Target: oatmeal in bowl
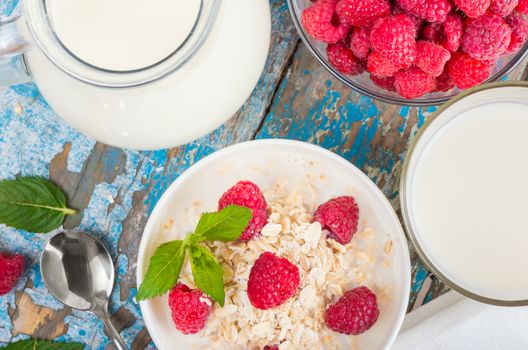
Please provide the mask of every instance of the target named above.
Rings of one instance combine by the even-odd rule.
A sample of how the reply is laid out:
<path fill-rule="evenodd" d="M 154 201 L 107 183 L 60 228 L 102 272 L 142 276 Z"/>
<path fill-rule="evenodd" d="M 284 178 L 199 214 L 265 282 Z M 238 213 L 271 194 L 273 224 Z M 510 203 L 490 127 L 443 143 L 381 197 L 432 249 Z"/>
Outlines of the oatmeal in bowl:
<path fill-rule="evenodd" d="M 409 258 L 405 237 L 393 209 L 373 183 L 347 161 L 319 147 L 292 141 L 264 140 L 229 147 L 202 160 L 177 179 L 160 200 L 148 222 L 140 247 L 138 263 L 138 297 L 147 328 L 159 349 L 388 349 L 400 328 L 408 301 L 410 278 Z M 168 264 L 181 259 L 179 271 Z"/>

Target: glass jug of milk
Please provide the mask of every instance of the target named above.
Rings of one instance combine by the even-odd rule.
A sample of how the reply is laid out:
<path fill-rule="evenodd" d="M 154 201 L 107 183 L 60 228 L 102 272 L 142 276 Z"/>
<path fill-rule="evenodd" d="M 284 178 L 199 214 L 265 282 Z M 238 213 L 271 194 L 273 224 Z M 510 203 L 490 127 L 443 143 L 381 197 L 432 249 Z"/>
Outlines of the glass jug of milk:
<path fill-rule="evenodd" d="M 218 127 L 241 106 L 257 82 L 264 65 L 268 49 L 270 32 L 269 5 L 267 0 L 256 0 L 254 4 L 244 4 L 245 0 L 159 0 L 152 2 L 137 0 L 21 0 L 15 14 L 0 19 L 0 85 L 8 86 L 32 80 L 55 111 L 77 129 L 102 142 L 121 147 L 139 149 L 156 149 L 174 146 L 190 141 Z M 236 22 L 248 30 L 241 31 L 231 23 Z M 226 88 L 227 82 L 233 89 Z"/>

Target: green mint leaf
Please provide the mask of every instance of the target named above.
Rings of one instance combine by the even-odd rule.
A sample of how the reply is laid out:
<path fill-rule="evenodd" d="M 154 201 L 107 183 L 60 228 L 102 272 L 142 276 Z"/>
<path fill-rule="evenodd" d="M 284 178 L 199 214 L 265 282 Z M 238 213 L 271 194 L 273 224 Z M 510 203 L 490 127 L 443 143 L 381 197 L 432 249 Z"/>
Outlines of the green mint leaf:
<path fill-rule="evenodd" d="M 19 341 L 9 344 L 1 349 L 8 350 L 84 350 L 84 345 L 80 343 L 67 343 L 44 340 L 29 339 L 25 340 Z"/>
<path fill-rule="evenodd" d="M 219 212 L 215 213 L 206 213 L 202 214 L 197 226 L 194 234 L 200 237 L 204 240 L 215 241 L 233 241 L 239 238 L 242 233 L 246 228 L 252 218 L 252 211 L 248 208 L 235 205 L 231 205 L 226 207 Z"/>
<path fill-rule="evenodd" d="M 153 298 L 162 295 L 170 290 L 176 285 L 185 257 L 186 246 L 181 240 L 174 240 L 159 246 L 150 260 L 148 269 L 143 281 L 138 291 L 136 298 L 139 301 Z"/>
<path fill-rule="evenodd" d="M 66 205 L 66 198 L 63 192 L 55 185 L 46 179 L 38 177 L 20 177 L 13 180 L 4 180 L 0 181 L 0 223 L 18 229 L 22 229 L 29 232 L 46 233 L 52 231 L 61 226 L 66 215 L 71 215 L 76 213 L 74 209 L 69 209 Z"/>
<path fill-rule="evenodd" d="M 189 247 L 191 265 L 194 281 L 197 287 L 203 292 L 208 295 L 222 306 L 224 305 L 225 300 L 225 296 L 223 280 L 223 270 L 209 249 L 201 245 L 196 244 Z"/>

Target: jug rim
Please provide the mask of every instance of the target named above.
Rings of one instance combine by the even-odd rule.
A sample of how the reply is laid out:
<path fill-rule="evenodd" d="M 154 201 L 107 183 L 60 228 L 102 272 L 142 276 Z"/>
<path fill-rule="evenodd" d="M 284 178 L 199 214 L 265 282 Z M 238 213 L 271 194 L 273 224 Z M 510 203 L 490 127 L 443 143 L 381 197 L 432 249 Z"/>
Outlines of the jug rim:
<path fill-rule="evenodd" d="M 80 81 L 100 87 L 111 88 L 123 88 L 140 86 L 157 81 L 176 71 L 192 59 L 199 51 L 209 36 L 218 16 L 222 0 L 200 0 L 200 5 L 196 19 L 188 35 L 179 46 L 166 57 L 159 61 L 148 66 L 132 70 L 117 71 L 98 67 L 83 60 L 70 51 L 62 42 L 54 30 L 46 8 L 46 0 L 22 0 L 21 5 L 22 15 L 24 19 L 35 44 L 54 65 L 69 75 Z"/>

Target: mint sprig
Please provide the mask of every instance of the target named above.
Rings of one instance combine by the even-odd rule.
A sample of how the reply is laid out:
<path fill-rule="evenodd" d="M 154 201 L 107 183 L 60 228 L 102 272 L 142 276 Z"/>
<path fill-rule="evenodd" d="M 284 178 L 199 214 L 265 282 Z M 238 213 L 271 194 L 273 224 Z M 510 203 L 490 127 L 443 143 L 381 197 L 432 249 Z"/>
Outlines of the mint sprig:
<path fill-rule="evenodd" d="M 82 350 L 84 347 L 84 345 L 80 343 L 67 343 L 45 340 L 30 339 L 26 339 L 9 344 L 7 346 L 0 348 L 4 350 Z"/>
<path fill-rule="evenodd" d="M 225 296 L 223 281 L 223 269 L 209 249 L 202 245 L 197 244 L 189 247 L 191 267 L 195 284 L 204 293 L 208 295 L 216 301 L 222 306 L 224 306 Z"/>
<path fill-rule="evenodd" d="M 46 233 L 51 231 L 61 226 L 66 215 L 74 215 L 76 211 L 67 207 L 66 202 L 66 197 L 59 187 L 48 180 L 40 177 L 18 177 L 13 180 L 0 180 L 0 224 L 4 224 L 11 227 L 25 230 L 29 232 Z"/>
<path fill-rule="evenodd" d="M 252 217 L 252 212 L 247 208 L 234 205 L 225 207 L 225 208 L 219 212 L 213 213 L 203 213 L 196 228 L 194 234 L 200 237 L 204 240 L 213 241 L 233 241 L 239 238 L 242 232 L 244 231 Z"/>
<path fill-rule="evenodd" d="M 185 247 L 182 240 L 175 240 L 164 244 L 157 248 L 155 254 L 151 257 L 148 270 L 137 294 L 136 299 L 141 300 L 149 299 L 163 294 L 170 290 L 177 282 L 185 257 Z"/>
<path fill-rule="evenodd" d="M 140 301 L 150 299 L 165 294 L 176 285 L 188 251 L 195 285 L 223 307 L 225 299 L 223 279 L 223 270 L 209 248 L 202 244 L 203 241 L 233 241 L 239 238 L 248 225 L 252 217 L 252 213 L 250 209 L 240 206 L 232 205 L 226 207 L 219 212 L 213 213 L 203 213 L 193 233 L 189 234 L 183 241 L 178 240 L 169 242 L 159 246 L 151 258 L 145 277 L 139 288 L 136 299 Z"/>

